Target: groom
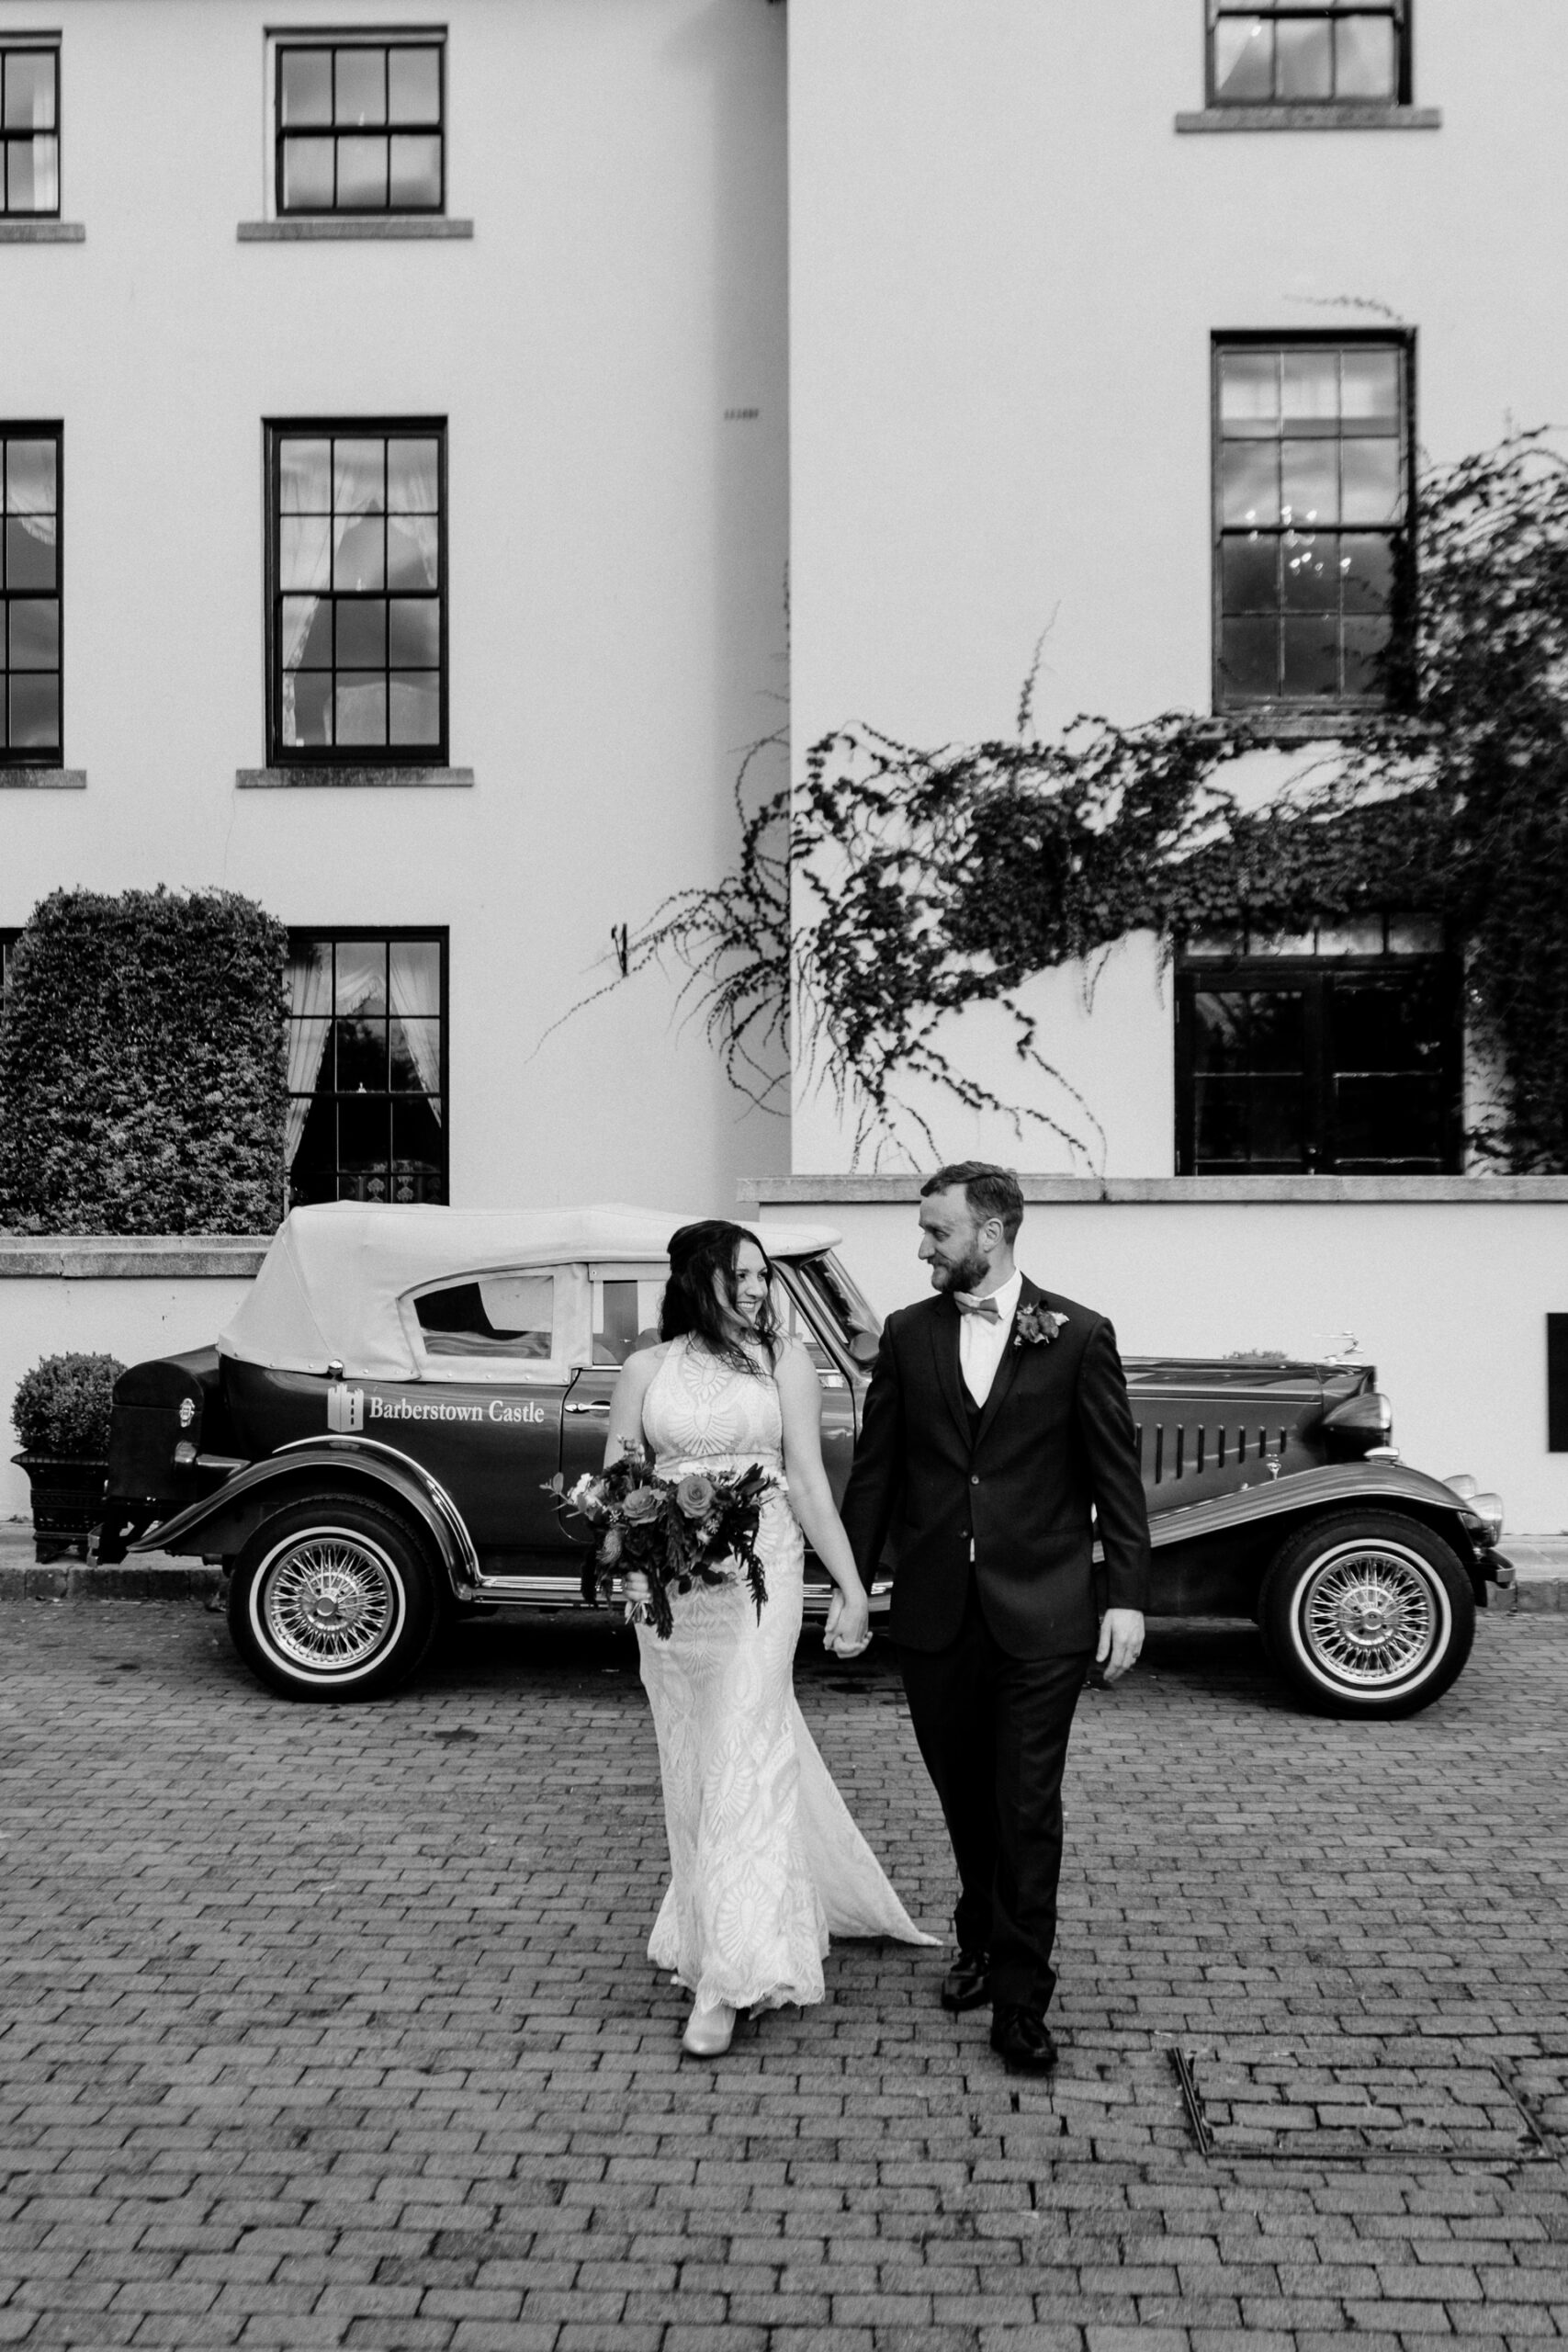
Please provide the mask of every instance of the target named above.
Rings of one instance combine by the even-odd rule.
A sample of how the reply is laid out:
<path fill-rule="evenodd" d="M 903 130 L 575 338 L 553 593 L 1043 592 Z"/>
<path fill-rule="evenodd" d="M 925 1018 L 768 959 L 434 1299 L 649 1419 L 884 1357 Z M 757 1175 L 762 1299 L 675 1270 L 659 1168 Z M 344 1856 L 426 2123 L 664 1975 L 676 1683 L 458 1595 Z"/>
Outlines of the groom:
<path fill-rule="evenodd" d="M 891 1314 L 885 1327 L 841 1514 L 867 1589 L 890 1535 L 895 1564 L 890 1622 L 919 1745 L 942 1804 L 958 1867 L 957 1961 L 942 1985 L 942 2005 L 954 2011 L 992 2003 L 991 2042 L 1011 2073 L 1044 2074 L 1057 2059 L 1045 2013 L 1056 1978 L 1051 1964 L 1063 1838 L 1061 1787 L 1074 1709 L 1092 1657 L 1113 1682 L 1134 1664 L 1141 1648 L 1150 1557 L 1147 1516 L 1125 1383 L 1110 1322 L 1091 1309 L 1040 1289 L 1014 1268 L 1013 1245 L 1024 1207 L 1017 1178 L 998 1166 L 969 1161 L 942 1168 L 921 1187 L 919 1250 L 936 1296 Z M 1108 1605 L 1097 1623 L 1091 1512 L 1103 1547 Z"/>

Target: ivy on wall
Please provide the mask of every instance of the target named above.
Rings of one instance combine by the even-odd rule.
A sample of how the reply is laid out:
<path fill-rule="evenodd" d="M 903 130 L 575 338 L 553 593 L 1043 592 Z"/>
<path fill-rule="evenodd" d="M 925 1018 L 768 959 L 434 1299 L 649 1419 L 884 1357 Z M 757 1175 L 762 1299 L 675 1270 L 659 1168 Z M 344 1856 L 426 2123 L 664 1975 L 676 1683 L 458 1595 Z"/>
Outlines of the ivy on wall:
<path fill-rule="evenodd" d="M 111 895 L 60 889 L 37 906 L 17 944 L 0 1027 L 0 1228 L 24 1232 L 134 1234 L 271 1231 L 281 1216 L 286 1095 L 285 928 L 255 904 L 229 891 L 175 894 L 163 889 Z"/>
<path fill-rule="evenodd" d="M 1032 734 L 1026 686 L 1015 739 L 924 751 L 863 727 L 837 731 L 810 749 L 803 787 L 741 803 L 741 858 L 721 885 L 677 893 L 624 947 L 626 973 L 674 956 L 737 1084 L 763 1095 L 794 1016 L 799 1057 L 830 1082 L 855 1116 L 857 1150 L 897 1134 L 911 1080 L 932 1081 L 959 1103 L 1051 1127 L 1088 1152 L 1089 1105 L 1077 1122 L 1003 1102 L 953 1058 L 951 1016 L 983 1002 L 1004 1009 L 1022 1062 L 1059 1078 L 1019 992 L 1030 978 L 1146 929 L 1168 944 L 1190 933 L 1397 908 L 1439 914 L 1465 952 L 1470 1023 L 1499 1072 L 1498 1107 L 1473 1147 L 1516 1170 L 1568 1170 L 1568 468 L 1544 436 L 1530 433 L 1422 477 L 1417 508 L 1416 597 L 1389 658 L 1390 710 L 1349 725 L 1264 807 L 1248 806 L 1225 772 L 1269 737 L 1240 722 L 1172 712 L 1131 728 L 1085 717 L 1049 741 Z"/>

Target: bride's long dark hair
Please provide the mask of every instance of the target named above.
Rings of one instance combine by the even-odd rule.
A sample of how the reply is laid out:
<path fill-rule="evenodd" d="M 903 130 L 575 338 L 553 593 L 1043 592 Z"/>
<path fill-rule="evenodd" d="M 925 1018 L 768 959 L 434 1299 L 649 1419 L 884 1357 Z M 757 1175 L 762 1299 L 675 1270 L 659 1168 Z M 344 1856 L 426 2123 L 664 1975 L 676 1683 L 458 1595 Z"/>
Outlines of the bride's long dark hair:
<path fill-rule="evenodd" d="M 732 1221 L 712 1219 L 680 1227 L 667 1244 L 671 1270 L 660 1309 L 660 1336 L 663 1341 L 689 1334 L 710 1352 L 737 1370 L 754 1372 L 757 1367 L 721 1317 L 716 1276 L 733 1312 L 739 1316 L 737 1264 L 740 1247 L 750 1241 L 757 1247 L 771 1279 L 773 1266 L 756 1236 Z M 780 1340 L 771 1292 L 764 1299 L 754 1329 L 770 1367 L 777 1363 Z"/>

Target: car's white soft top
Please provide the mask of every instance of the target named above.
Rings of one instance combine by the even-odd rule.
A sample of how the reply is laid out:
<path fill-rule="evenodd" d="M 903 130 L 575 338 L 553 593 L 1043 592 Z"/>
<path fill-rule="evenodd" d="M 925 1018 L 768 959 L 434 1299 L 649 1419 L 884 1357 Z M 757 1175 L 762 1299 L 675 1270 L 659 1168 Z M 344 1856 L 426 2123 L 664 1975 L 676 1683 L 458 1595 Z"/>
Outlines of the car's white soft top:
<path fill-rule="evenodd" d="M 225 1355 L 274 1369 L 321 1373 L 338 1361 L 351 1378 L 413 1378 L 419 1370 L 400 1303 L 410 1292 L 447 1278 L 554 1264 L 664 1263 L 669 1237 L 692 1217 L 615 1204 L 539 1212 L 466 1211 L 436 1206 L 366 1205 L 344 1203 L 292 1210 L 276 1236 L 254 1283 L 217 1342 Z M 840 1237 L 827 1227 L 769 1226 L 763 1238 L 771 1257 L 811 1256 L 835 1245 Z"/>

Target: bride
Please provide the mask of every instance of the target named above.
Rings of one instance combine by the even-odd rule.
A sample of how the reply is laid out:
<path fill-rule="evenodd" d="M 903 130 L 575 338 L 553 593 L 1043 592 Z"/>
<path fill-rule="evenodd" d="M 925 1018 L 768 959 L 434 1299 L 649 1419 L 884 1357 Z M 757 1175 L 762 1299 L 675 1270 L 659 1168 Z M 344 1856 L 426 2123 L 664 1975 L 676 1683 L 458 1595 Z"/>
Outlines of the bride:
<path fill-rule="evenodd" d="M 673 1632 L 667 1641 L 638 1624 L 641 1668 L 658 1736 L 671 1877 L 648 1952 L 694 1996 L 682 2045 L 694 2054 L 716 2058 L 729 2049 L 737 2011 L 822 2001 L 829 1932 L 924 1943 L 848 1812 L 811 1737 L 794 1696 L 791 1668 L 803 1614 L 803 1530 L 835 1586 L 824 1641 L 840 1658 L 859 1656 L 870 1640 L 868 1606 L 821 1463 L 819 1382 L 804 1349 L 779 1337 L 772 1310 L 769 1263 L 759 1243 L 739 1226 L 715 1219 L 680 1228 L 671 1238 L 659 1345 L 633 1353 L 622 1370 L 612 1408 L 605 1462 L 645 1442 L 655 1449 L 660 1475 L 732 1469 L 755 1461 L 785 1477 L 788 1492 L 767 1499 L 757 1541 L 769 1596 L 759 1616 L 744 1581 L 672 1595 Z M 645 1579 L 627 1577 L 627 1600 L 647 1599 Z"/>

